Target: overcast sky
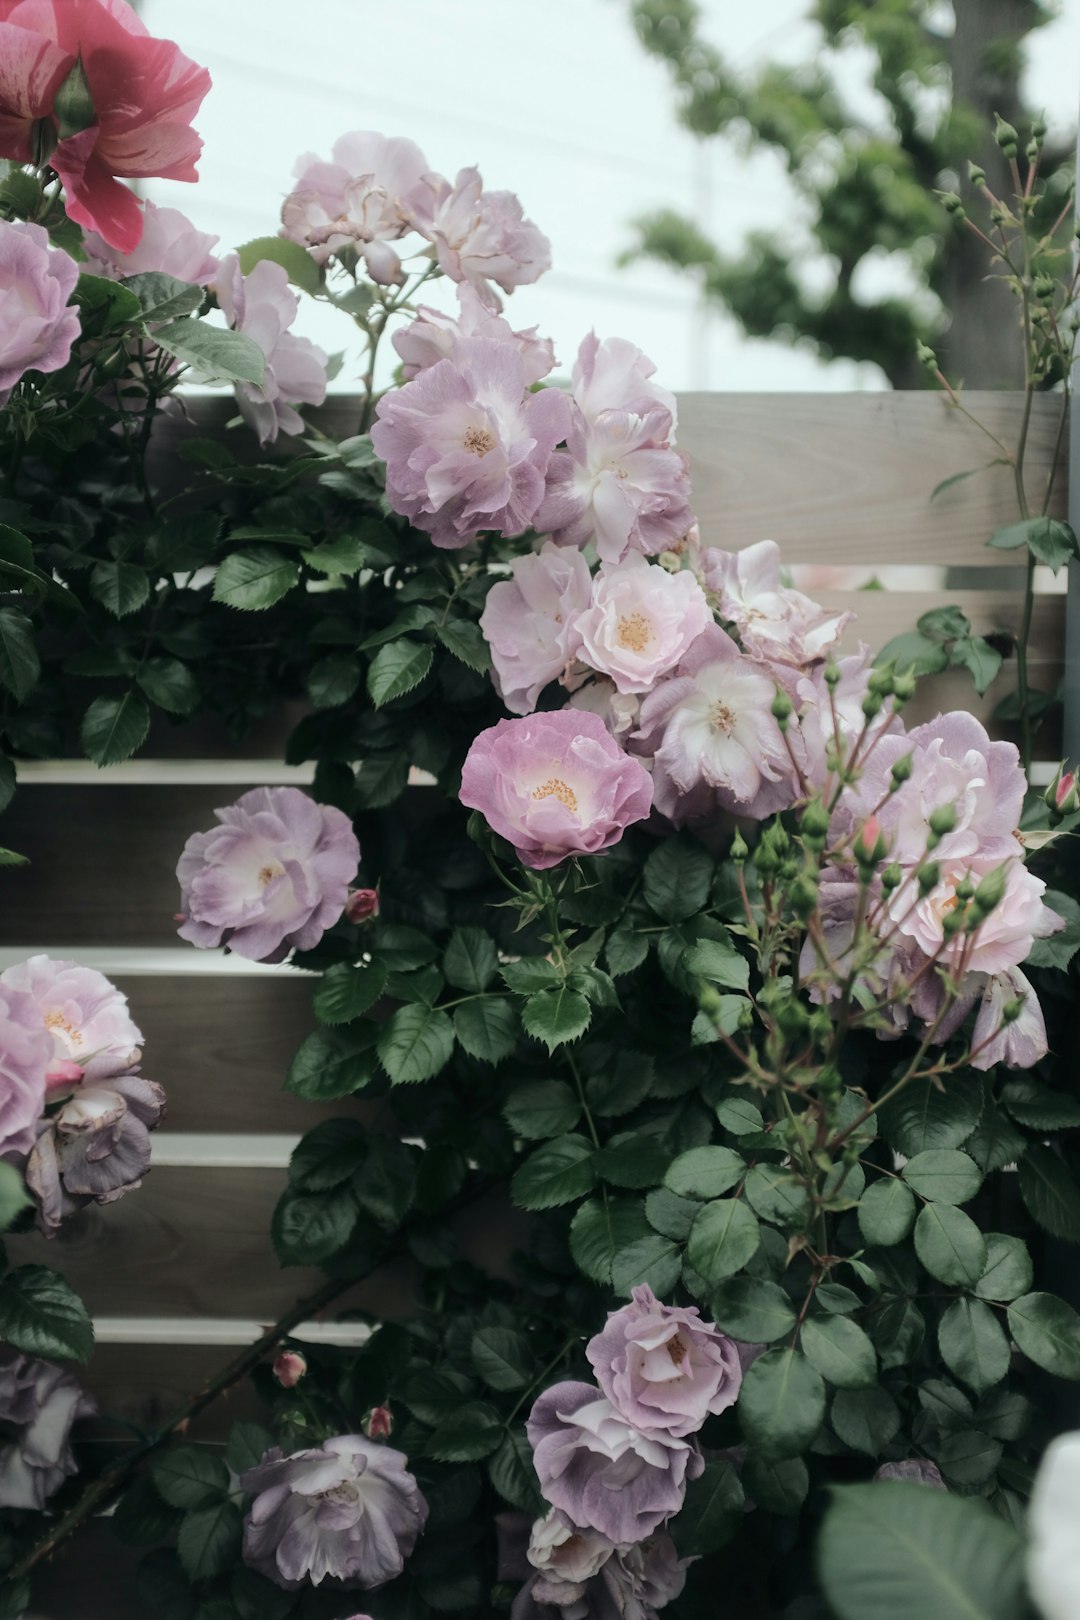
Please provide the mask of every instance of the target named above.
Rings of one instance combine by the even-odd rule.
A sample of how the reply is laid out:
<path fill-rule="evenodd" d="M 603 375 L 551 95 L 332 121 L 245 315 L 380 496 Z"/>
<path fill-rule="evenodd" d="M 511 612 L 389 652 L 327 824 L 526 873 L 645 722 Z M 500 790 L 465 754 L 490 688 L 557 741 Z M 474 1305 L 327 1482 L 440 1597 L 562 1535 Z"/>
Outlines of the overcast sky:
<path fill-rule="evenodd" d="M 794 227 L 791 200 L 780 164 L 766 154 L 748 161 L 723 142 L 698 143 L 676 123 L 666 71 L 643 52 L 629 24 L 627 0 L 227 0 L 143 0 L 141 14 L 152 32 L 173 38 L 212 73 L 214 86 L 196 122 L 205 142 L 199 186 L 151 181 L 149 196 L 182 207 L 201 228 L 220 234 L 223 248 L 275 231 L 295 159 L 302 151 L 327 156 L 338 133 L 365 128 L 412 137 L 442 174 L 476 162 L 489 186 L 514 190 L 553 243 L 554 269 L 536 285 L 515 293 L 508 310 L 516 326 L 539 325 L 567 364 L 587 329 L 631 337 L 658 362 L 665 382 L 676 389 L 850 389 L 882 386 L 876 368 L 843 361 L 828 366 L 778 343 L 746 341 L 724 314 L 703 312 L 690 283 L 657 267 L 614 268 L 634 215 L 663 204 L 697 216 L 718 243 L 734 246 L 752 227 Z M 810 0 L 702 0 L 712 35 L 736 65 L 805 59 L 814 50 L 815 30 L 804 21 Z M 1059 131 L 1074 122 L 1080 76 L 1080 0 L 1063 0 L 1059 19 L 1031 41 L 1029 87 Z M 331 350 L 356 347 L 343 320 L 309 305 L 297 326 Z M 864 78 L 854 52 L 844 76 L 855 94 Z"/>

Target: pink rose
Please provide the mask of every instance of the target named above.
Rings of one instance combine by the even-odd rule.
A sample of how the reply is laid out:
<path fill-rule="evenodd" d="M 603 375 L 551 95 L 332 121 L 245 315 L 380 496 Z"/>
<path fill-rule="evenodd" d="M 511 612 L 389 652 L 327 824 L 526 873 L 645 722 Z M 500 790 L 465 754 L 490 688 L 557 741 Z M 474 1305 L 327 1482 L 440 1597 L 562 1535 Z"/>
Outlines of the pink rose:
<path fill-rule="evenodd" d="M 0 980 L 0 1157 L 21 1156 L 29 1152 L 35 1140 L 37 1121 L 44 1111 L 46 1098 L 46 1071 L 52 1052 L 52 1042 L 36 1003 L 28 993 Z"/>
<path fill-rule="evenodd" d="M 633 1289 L 632 1302 L 609 1315 L 604 1329 L 590 1340 L 585 1350 L 601 1390 L 621 1417 L 643 1431 L 684 1438 L 697 1432 L 710 1414 L 715 1415 L 735 1404 L 743 1376 L 736 1343 L 712 1324 L 703 1322 L 698 1309 L 667 1306 L 657 1300 L 648 1285 Z"/>
<path fill-rule="evenodd" d="M 181 210 L 168 207 L 158 207 L 147 199 L 140 203 L 143 222 L 142 234 L 136 247 L 126 254 L 112 246 L 97 232 L 87 232 L 84 243 L 89 261 L 88 267 L 93 273 L 112 278 L 120 278 L 144 272 L 161 272 L 192 285 L 206 285 L 213 281 L 220 268 L 220 262 L 210 251 L 219 241 L 218 236 L 200 232 Z"/>
<path fill-rule="evenodd" d="M 1064 926 L 1064 920 L 1042 902 L 1046 884 L 1028 870 L 1018 857 L 1008 863 L 1003 897 L 971 936 L 957 936 L 946 954 L 962 961 L 969 972 L 996 975 L 1020 965 L 1030 953 L 1037 938 L 1048 937 Z M 887 908 L 899 932 L 913 940 L 928 957 L 937 954 L 945 941 L 944 918 L 956 907 L 956 888 L 966 876 L 975 886 L 1002 863 L 984 858 L 942 866 L 940 882 L 924 896 L 918 896 L 911 882 L 892 891 Z"/>
<path fill-rule="evenodd" d="M 203 142 L 189 125 L 211 85 L 209 73 L 189 60 L 172 42 L 151 37 L 126 0 L 0 0 L 0 57 L 4 66 L 0 103 L 0 155 L 22 163 L 37 163 L 43 155 L 64 183 L 66 212 L 78 223 L 101 234 L 108 243 L 126 253 L 138 246 L 144 223 L 137 199 L 115 176 L 196 181 L 195 163 Z M 85 126 L 68 131 L 57 108 L 58 93 L 66 86 L 79 101 L 81 75 L 89 101 Z"/>
<path fill-rule="evenodd" d="M 600 341 L 592 331 L 581 343 L 572 373 L 572 395 L 587 420 L 594 423 L 604 411 L 615 410 L 644 415 L 658 408 L 670 417 L 669 437 L 673 436 L 677 410 L 675 396 L 652 380 L 657 368 L 643 352 L 627 340 L 617 337 Z"/>
<path fill-rule="evenodd" d="M 51 1052 L 47 1071 L 50 1091 L 59 1092 L 84 1079 L 90 1082 L 125 1074 L 140 1062 L 143 1036 L 131 1017 L 126 996 L 101 973 L 71 960 L 56 960 L 42 953 L 2 971 L 0 983 L 31 996 L 49 1034 Z"/>
<path fill-rule="evenodd" d="M 691 572 L 672 574 L 632 553 L 620 565 L 602 565 L 593 583 L 591 606 L 575 622 L 580 658 L 594 669 L 610 677 L 621 694 L 646 693 L 684 657 L 694 639 L 714 621 L 703 591 Z"/>
<path fill-rule="evenodd" d="M 501 722 L 477 736 L 463 766 L 460 802 L 481 812 L 494 831 L 513 845 L 522 863 L 536 869 L 550 868 L 571 855 L 595 854 L 617 842 L 627 827 L 649 815 L 653 787 L 647 770 L 623 752 L 596 715 L 564 710 Z"/>
<path fill-rule="evenodd" d="M 372 279 L 381 284 L 401 283 L 404 279 L 400 258 L 390 243 L 412 229 L 411 213 L 405 200 L 429 170 L 424 154 L 412 141 L 368 131 L 355 131 L 342 136 L 335 142 L 329 163 L 309 153 L 299 158 L 293 170 L 298 182 L 282 207 L 282 234 L 306 246 L 318 263 L 325 263 L 332 255 L 350 247 L 363 260 Z"/>
<path fill-rule="evenodd" d="M 756 656 L 801 666 L 823 659 L 855 615 L 849 612 L 830 613 L 802 593 L 781 583 L 781 553 L 775 542 L 765 540 L 734 553 L 707 546 L 699 553 L 703 583 L 718 596 L 720 617 L 733 623 L 744 648 Z"/>
<path fill-rule="evenodd" d="M 577 638 L 576 627 L 580 615 L 589 605 L 592 587 L 588 566 L 579 551 L 556 546 L 549 540 L 538 553 L 523 554 L 511 564 L 512 579 L 497 582 L 489 591 L 479 625 L 491 650 L 495 684 L 507 707 L 516 714 L 532 712 L 544 687 L 562 677 L 572 661 Z"/>
<path fill-rule="evenodd" d="M 556 362 L 551 340 L 538 338 L 536 327 L 522 331 L 514 331 L 506 320 L 489 309 L 472 286 L 465 282 L 457 288 L 460 315 L 456 318 L 428 306 L 419 305 L 416 317 L 409 325 L 394 332 L 391 341 L 401 358 L 403 376 L 408 381 L 440 360 L 453 357 L 458 343 L 463 338 L 480 337 L 514 345 L 522 355 L 526 385 L 531 386 L 549 374 Z"/>
<path fill-rule="evenodd" d="M 214 287 L 229 324 L 255 340 L 267 359 L 263 384 L 236 383 L 236 395 L 241 414 L 257 433 L 261 444 L 274 443 L 280 431 L 293 436 L 303 431 L 304 423 L 295 404 L 320 404 L 325 399 L 327 355 L 313 343 L 289 332 L 298 312 L 298 298 L 290 291 L 285 268 L 269 260 L 260 260 L 247 277 L 241 273 L 238 258 L 231 254 L 222 264 Z"/>
<path fill-rule="evenodd" d="M 551 243 L 524 214 L 518 197 L 507 191 L 484 191 L 481 175 L 475 167 L 460 170 L 453 185 L 440 176 L 428 174 L 408 199 L 414 225 L 434 244 L 440 269 L 454 282 L 469 282 L 486 306 L 497 311 L 502 305 L 489 283 L 493 281 L 507 294 L 520 285 L 535 282 L 551 265 Z"/>
<path fill-rule="evenodd" d="M 24 222 L 0 222 L 0 408 L 5 404 L 16 383 L 28 371 L 52 373 L 66 364 L 81 328 L 78 312 L 67 304 L 80 274 L 76 262 L 64 251 L 51 247 L 45 228 Z M 0 24 L 0 49 L 4 29 Z"/>

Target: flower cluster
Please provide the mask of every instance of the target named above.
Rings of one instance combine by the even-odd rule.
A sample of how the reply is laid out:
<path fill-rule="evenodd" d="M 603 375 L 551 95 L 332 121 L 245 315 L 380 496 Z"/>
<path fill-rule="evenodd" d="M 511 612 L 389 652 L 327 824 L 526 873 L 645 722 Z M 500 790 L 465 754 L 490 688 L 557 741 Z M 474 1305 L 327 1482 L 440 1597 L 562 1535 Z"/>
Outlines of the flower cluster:
<path fill-rule="evenodd" d="M 604 1329 L 589 1342 L 586 1352 L 598 1383 L 564 1382 L 545 1390 L 533 1407 L 526 1426 L 541 1491 L 553 1510 L 534 1525 L 526 1557 L 537 1573 L 528 1586 L 531 1601 L 564 1609 L 582 1599 L 591 1581 L 631 1589 L 638 1582 L 641 1620 L 678 1595 L 686 1566 L 677 1560 L 662 1526 L 681 1507 L 687 1481 L 700 1476 L 704 1461 L 692 1439 L 707 1418 L 734 1405 L 743 1378 L 737 1345 L 693 1309 L 660 1304 L 648 1286 L 635 1288 L 631 1303 L 610 1314 Z"/>

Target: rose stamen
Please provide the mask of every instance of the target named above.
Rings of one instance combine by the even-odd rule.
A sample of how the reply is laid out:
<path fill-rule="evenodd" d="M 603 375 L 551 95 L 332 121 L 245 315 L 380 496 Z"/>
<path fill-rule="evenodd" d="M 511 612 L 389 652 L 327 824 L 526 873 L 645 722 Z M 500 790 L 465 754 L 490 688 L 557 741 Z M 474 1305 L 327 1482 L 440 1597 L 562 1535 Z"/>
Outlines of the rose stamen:
<path fill-rule="evenodd" d="M 569 809 L 575 813 L 578 809 L 578 802 L 576 794 L 563 779 L 552 777 L 532 792 L 532 799 L 539 801 L 554 796 Z"/>
<path fill-rule="evenodd" d="M 466 452 L 478 456 L 482 456 L 490 451 L 495 447 L 496 441 L 495 437 L 488 428 L 471 427 L 466 430 L 463 441 L 463 446 Z"/>
<path fill-rule="evenodd" d="M 735 722 L 735 717 L 730 708 L 718 699 L 710 707 L 708 719 L 711 729 L 726 736 L 730 735 L 734 728 Z"/>
<path fill-rule="evenodd" d="M 652 637 L 652 627 L 650 621 L 642 611 L 636 611 L 628 615 L 620 616 L 617 625 L 617 641 L 620 646 L 636 653 L 643 653 Z"/>

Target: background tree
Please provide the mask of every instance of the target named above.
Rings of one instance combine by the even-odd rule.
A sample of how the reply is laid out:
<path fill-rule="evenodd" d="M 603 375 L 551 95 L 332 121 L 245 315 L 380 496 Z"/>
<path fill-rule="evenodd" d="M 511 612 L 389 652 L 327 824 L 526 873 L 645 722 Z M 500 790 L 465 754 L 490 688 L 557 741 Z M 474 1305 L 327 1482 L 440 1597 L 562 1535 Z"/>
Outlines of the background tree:
<path fill-rule="evenodd" d="M 623 261 L 648 258 L 685 270 L 699 281 L 706 298 L 729 309 L 749 336 L 810 342 L 824 360 L 843 357 L 877 364 L 895 387 L 925 387 L 928 375 L 915 356 L 920 340 L 937 349 L 946 372 L 973 387 L 1022 386 L 1022 346 L 1014 296 L 997 277 L 988 278 L 985 248 L 934 193 L 957 192 L 972 205 L 968 160 L 975 160 L 998 196 L 1011 191 L 1005 159 L 993 135 L 995 114 L 1019 128 L 1022 147 L 1038 109 L 1025 108 L 1020 85 L 1025 38 L 1052 18 L 1052 10 L 1034 0 L 816 0 L 810 13 L 822 32 L 822 47 L 812 61 L 739 73 L 704 36 L 697 0 L 629 0 L 634 25 L 646 49 L 667 62 L 678 93 L 680 120 L 702 139 L 730 135 L 739 151 L 771 150 L 781 156 L 808 223 L 809 241 L 787 228 L 781 233 L 753 232 L 736 254 L 724 254 L 693 221 L 665 208 L 636 221 L 637 241 Z M 843 94 L 837 69 L 840 53 L 854 43 L 867 48 L 878 114 L 860 117 Z M 1060 207 L 1070 181 L 1072 143 L 1045 149 L 1042 171 L 1052 178 L 1047 205 Z M 901 262 L 909 292 L 874 295 L 865 272 L 884 253 Z M 825 292 L 804 273 L 809 261 L 829 274 Z M 986 215 L 981 199 L 971 212 Z"/>

